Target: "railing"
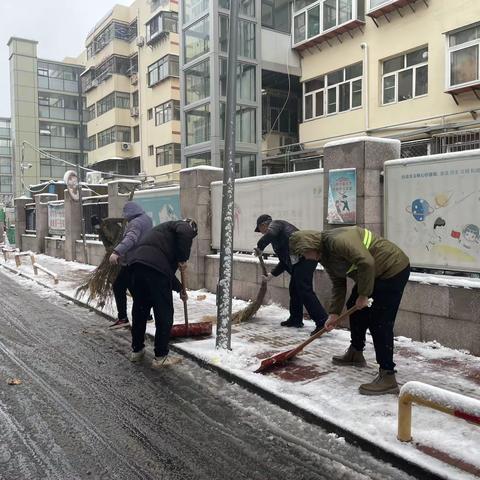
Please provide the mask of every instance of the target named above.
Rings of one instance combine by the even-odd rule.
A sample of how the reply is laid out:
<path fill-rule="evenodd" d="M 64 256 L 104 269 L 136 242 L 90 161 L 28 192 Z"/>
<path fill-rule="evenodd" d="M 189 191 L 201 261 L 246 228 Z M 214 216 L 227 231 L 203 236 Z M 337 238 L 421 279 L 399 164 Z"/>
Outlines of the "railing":
<path fill-rule="evenodd" d="M 108 195 L 101 195 L 103 196 L 88 197 L 84 198 L 84 201 L 82 206 L 83 210 L 83 216 L 85 220 L 85 235 L 88 236 L 94 235 L 97 233 L 94 229 L 91 220 L 94 215 L 100 220 L 104 218 L 108 217 Z"/>
<path fill-rule="evenodd" d="M 61 236 L 65 235 L 65 211 L 64 200 L 60 201 L 54 201 L 48 203 L 48 227 L 49 235 L 57 235 Z"/>
<path fill-rule="evenodd" d="M 468 397 L 420 382 L 412 381 L 407 383 L 401 388 L 399 397 L 398 410 L 398 431 L 397 438 L 401 441 L 409 443 L 412 439 L 411 431 L 412 405 L 414 403 L 460 418 L 475 424 L 480 425 L 480 400 L 475 399 Z"/>
<path fill-rule="evenodd" d="M 27 204 L 25 205 L 26 221 L 26 228 L 25 233 L 28 234 L 36 234 L 36 208 L 35 203 L 30 203 L 32 204 Z"/>

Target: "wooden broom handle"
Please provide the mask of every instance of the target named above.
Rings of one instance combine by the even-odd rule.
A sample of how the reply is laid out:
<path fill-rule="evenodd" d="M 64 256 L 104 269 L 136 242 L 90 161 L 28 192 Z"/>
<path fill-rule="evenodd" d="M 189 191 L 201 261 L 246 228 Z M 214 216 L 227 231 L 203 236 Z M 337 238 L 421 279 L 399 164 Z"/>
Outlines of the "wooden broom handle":
<path fill-rule="evenodd" d="M 263 257 L 262 255 L 258 256 L 258 257 L 262 271 L 263 275 L 267 276 L 268 274 L 264 261 Z"/>
<path fill-rule="evenodd" d="M 181 268 L 180 269 L 181 280 L 182 286 L 182 292 L 185 297 L 186 293 L 186 274 L 185 267 Z M 184 312 L 185 324 L 188 328 L 188 315 L 187 302 L 186 298 L 183 298 Z"/>

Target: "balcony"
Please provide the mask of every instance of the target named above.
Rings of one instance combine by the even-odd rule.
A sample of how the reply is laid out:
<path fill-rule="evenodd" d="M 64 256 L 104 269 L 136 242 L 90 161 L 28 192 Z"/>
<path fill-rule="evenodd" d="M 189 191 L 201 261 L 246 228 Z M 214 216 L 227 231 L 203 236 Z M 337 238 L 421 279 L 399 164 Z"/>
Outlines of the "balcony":
<path fill-rule="evenodd" d="M 369 0 L 369 8 L 366 14 L 374 20 L 384 15 L 389 22 L 389 19 L 387 15 L 392 12 L 397 11 L 402 15 L 400 9 L 404 7 L 408 6 L 415 12 L 413 5 L 419 0 Z M 423 0 L 423 1 L 428 8 L 428 0 Z"/>
<path fill-rule="evenodd" d="M 349 32 L 364 25 L 364 0 L 318 0 L 294 13 L 293 24 L 293 48 L 299 51 L 324 42 L 328 43 L 330 39 L 338 37 L 344 33 Z"/>

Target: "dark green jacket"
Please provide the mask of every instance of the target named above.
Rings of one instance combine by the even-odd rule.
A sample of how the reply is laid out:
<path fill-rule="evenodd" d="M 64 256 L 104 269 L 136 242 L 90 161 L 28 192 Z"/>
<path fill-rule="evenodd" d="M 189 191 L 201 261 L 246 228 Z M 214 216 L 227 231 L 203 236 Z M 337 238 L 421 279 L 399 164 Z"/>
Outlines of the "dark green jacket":
<path fill-rule="evenodd" d="M 322 232 L 303 230 L 294 233 L 290 240 L 290 250 L 292 254 L 301 256 L 305 250 L 313 249 L 318 251 L 320 256 L 319 260 L 331 279 L 333 285 L 332 298 L 329 313 L 340 314 L 345 303 L 346 289 L 346 276 L 352 278 L 355 282 L 360 296 L 370 296 L 373 291 L 374 283 L 376 278 L 388 279 L 398 274 L 408 266 L 410 260 L 401 249 L 391 242 L 374 234 L 370 231 L 360 227 L 342 227 Z"/>

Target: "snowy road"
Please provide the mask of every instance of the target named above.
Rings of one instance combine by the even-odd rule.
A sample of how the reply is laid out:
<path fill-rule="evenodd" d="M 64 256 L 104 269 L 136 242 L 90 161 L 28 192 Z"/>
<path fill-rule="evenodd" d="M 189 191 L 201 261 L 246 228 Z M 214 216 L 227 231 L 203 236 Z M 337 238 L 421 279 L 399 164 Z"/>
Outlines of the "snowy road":
<path fill-rule="evenodd" d="M 13 282 L 0 271 L 0 480 L 147 479 L 263 480 L 352 479 L 406 479 L 411 477 L 383 463 L 339 438 L 305 422 L 184 359 L 183 363 L 157 373 L 145 365 L 134 366 L 125 358 L 129 348 L 129 331 L 108 332 L 106 320 L 77 306 L 28 281 Z M 7 384 L 8 378 L 19 378 L 23 384 L 12 386 Z"/>

